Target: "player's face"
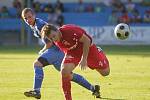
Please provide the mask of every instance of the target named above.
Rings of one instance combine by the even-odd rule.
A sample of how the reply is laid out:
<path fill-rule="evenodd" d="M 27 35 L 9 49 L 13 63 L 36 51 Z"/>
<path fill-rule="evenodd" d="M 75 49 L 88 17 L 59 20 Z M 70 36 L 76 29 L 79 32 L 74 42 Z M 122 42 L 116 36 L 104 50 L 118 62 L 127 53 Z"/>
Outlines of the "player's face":
<path fill-rule="evenodd" d="M 33 26 L 35 23 L 35 15 L 30 11 L 28 12 L 24 15 L 24 19 L 26 23 Z"/>
<path fill-rule="evenodd" d="M 60 40 L 59 33 L 60 32 L 55 31 L 51 31 L 51 35 L 50 33 L 48 37 L 49 38 L 53 41 L 57 41 L 56 42 Z"/>

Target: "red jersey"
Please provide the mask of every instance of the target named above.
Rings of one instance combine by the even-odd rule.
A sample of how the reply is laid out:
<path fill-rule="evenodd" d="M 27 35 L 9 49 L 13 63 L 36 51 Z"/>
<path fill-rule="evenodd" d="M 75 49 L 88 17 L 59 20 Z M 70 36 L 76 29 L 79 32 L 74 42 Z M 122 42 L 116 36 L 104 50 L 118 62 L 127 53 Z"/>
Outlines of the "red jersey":
<path fill-rule="evenodd" d="M 83 35 L 84 34 L 90 38 L 92 44 L 92 39 L 83 29 L 78 26 L 73 25 L 69 24 L 67 25 L 63 25 L 63 26 L 59 28 L 59 30 L 62 34 L 62 37 L 60 41 L 55 43 L 57 44 L 55 45 L 58 45 L 62 50 L 66 52 L 66 51 L 71 50 L 80 49 L 81 51 L 83 47 L 83 43 L 79 41 L 80 39 Z"/>
<path fill-rule="evenodd" d="M 60 47 L 60 49 L 61 49 L 66 53 L 64 59 L 62 63 L 73 63 L 77 66 L 80 61 L 83 53 L 83 43 L 79 41 L 80 39 L 83 35 L 84 34 L 90 38 L 91 42 L 92 43 L 92 40 L 92 38 L 81 28 L 77 26 L 73 25 L 65 25 L 59 28 L 59 29 L 62 34 L 62 37 L 60 41 L 55 43 L 57 44 L 56 45 Z M 97 45 L 93 44 L 90 45 L 92 46 L 89 47 L 89 51 L 87 61 L 87 65 L 88 63 L 89 68 L 94 69 L 104 69 L 108 67 L 109 67 L 109 63 L 105 55 L 101 50 L 99 51 L 96 46 Z"/>

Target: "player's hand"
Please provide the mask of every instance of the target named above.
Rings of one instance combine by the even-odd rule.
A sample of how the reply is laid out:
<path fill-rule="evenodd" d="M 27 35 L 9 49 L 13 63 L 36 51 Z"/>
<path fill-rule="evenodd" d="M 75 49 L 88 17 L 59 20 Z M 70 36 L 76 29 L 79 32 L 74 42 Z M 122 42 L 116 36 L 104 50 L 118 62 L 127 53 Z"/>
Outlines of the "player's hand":
<path fill-rule="evenodd" d="M 79 65 L 81 68 L 81 70 L 86 70 L 87 64 L 87 60 L 81 59 L 81 60 L 79 64 Z"/>

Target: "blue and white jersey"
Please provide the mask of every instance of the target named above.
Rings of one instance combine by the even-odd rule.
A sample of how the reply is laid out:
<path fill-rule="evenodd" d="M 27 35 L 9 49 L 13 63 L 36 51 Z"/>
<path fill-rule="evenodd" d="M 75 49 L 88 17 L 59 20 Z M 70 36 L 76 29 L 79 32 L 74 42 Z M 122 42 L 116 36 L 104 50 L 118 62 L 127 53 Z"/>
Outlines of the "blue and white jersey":
<path fill-rule="evenodd" d="M 40 55 L 39 57 L 42 57 L 46 59 L 51 66 L 51 64 L 54 65 L 55 69 L 56 68 L 59 72 L 60 70 L 61 63 L 64 57 L 64 54 L 55 44 L 49 48 Z M 48 23 L 39 18 L 36 18 L 35 23 L 35 25 L 34 26 L 30 26 L 33 32 L 35 32 L 32 34 L 36 37 L 41 39 L 40 30 L 41 32 L 42 27 L 46 24 Z M 45 44 L 49 42 L 49 40 L 47 39 L 43 39 L 45 40 L 42 40 Z"/>
<path fill-rule="evenodd" d="M 35 21 L 35 25 L 33 26 L 30 25 L 30 26 L 34 33 L 34 36 L 38 38 L 41 38 L 40 32 L 42 28 L 45 24 L 49 24 L 48 23 L 39 18 L 36 18 Z"/>
<path fill-rule="evenodd" d="M 41 39 L 43 40 L 42 41 L 45 45 L 48 41 L 49 43 L 49 40 L 45 38 L 46 39 L 43 39 L 41 37 L 40 32 L 42 28 L 45 24 L 49 24 L 48 23 L 39 18 L 36 18 L 35 21 L 35 25 L 33 26 L 30 25 L 31 29 L 32 29 L 33 33 L 34 36 L 40 39 Z"/>

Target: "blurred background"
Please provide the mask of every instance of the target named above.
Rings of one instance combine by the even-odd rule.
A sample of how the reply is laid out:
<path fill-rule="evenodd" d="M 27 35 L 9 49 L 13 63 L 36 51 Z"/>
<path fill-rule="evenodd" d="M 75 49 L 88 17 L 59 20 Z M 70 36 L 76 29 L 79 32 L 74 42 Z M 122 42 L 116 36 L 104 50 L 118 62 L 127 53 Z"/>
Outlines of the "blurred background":
<path fill-rule="evenodd" d="M 105 78 L 89 69 L 81 72 L 80 68 L 76 68 L 75 72 L 79 73 L 78 72 L 91 82 L 95 84 L 100 84 L 101 90 L 102 100 L 150 100 L 150 0 L 0 0 L 0 100 L 34 100 L 27 98 L 22 94 L 26 91 L 31 89 L 33 82 L 33 69 L 32 64 L 35 60 L 39 56 L 38 53 L 41 48 L 41 43 L 38 39 L 33 36 L 32 32 L 28 26 L 24 22 L 21 18 L 21 12 L 25 7 L 29 7 L 35 10 L 37 17 L 41 18 L 49 23 L 51 23 L 60 26 L 64 24 L 77 24 L 83 28 L 92 36 L 94 41 L 97 45 L 102 47 L 108 58 L 110 63 L 111 74 Z M 63 97 L 61 88 L 60 83 L 61 78 L 59 74 L 52 65 L 44 67 L 45 80 L 43 80 L 42 95 L 42 100 L 62 100 Z M 127 40 L 119 40 L 115 37 L 114 33 L 114 29 L 117 24 L 121 22 L 126 23 L 130 26 L 132 34 Z M 96 100 L 87 90 L 80 87 L 73 83 L 72 87 L 73 91 L 73 100 Z"/>
<path fill-rule="evenodd" d="M 25 24 L 21 18 L 21 12 L 23 8 L 28 7 L 33 8 L 37 15 L 37 17 L 41 18 L 49 23 L 52 23 L 56 25 L 60 26 L 64 24 L 76 24 L 82 27 L 94 38 L 94 42 L 99 45 L 149 45 L 150 43 L 150 0 L 0 0 L 0 45 L 38 45 L 40 44 L 36 38 L 34 38 L 29 27 Z M 129 24 L 131 26 L 131 30 L 132 34 L 130 38 L 129 39 L 125 41 L 117 40 L 114 35 L 113 30 L 116 25 L 121 22 Z"/>

